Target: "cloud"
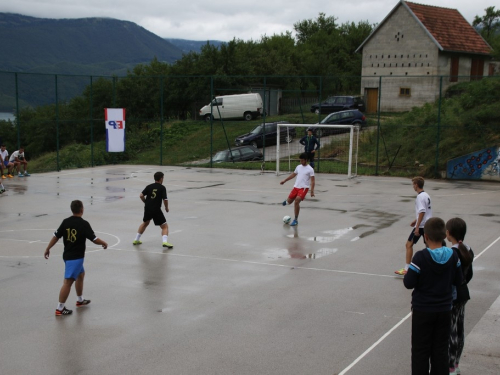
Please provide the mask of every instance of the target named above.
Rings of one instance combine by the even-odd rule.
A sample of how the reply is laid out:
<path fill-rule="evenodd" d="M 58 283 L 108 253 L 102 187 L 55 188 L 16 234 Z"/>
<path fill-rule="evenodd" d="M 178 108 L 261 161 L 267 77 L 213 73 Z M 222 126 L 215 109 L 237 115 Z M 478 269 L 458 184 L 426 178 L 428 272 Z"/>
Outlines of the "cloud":
<path fill-rule="evenodd" d="M 228 41 L 234 38 L 245 40 L 259 40 L 264 35 L 270 36 L 288 31 L 292 32 L 294 23 L 308 19 L 316 19 L 320 12 L 336 17 L 339 23 L 366 21 L 373 23 L 380 23 L 397 4 L 398 0 L 361 0 L 355 3 L 340 0 L 327 2 L 323 0 L 312 0 L 308 2 L 301 0 L 277 0 L 273 1 L 263 0 L 256 0 L 250 3 L 241 1 L 223 0 L 212 3 L 198 0 L 192 0 L 188 2 L 170 2 L 163 0 L 89 0 L 78 2 L 71 0 L 17 0 L 0 5 L 0 12 L 9 12 L 43 18 L 70 18 L 107 17 L 134 22 L 161 37 L 168 38 L 179 38 L 195 40 L 206 40 L 211 39 Z M 471 23 L 475 15 L 483 15 L 486 7 L 491 6 L 491 0 L 477 0 L 473 2 L 462 0 L 415 0 L 415 2 L 457 9 Z"/>

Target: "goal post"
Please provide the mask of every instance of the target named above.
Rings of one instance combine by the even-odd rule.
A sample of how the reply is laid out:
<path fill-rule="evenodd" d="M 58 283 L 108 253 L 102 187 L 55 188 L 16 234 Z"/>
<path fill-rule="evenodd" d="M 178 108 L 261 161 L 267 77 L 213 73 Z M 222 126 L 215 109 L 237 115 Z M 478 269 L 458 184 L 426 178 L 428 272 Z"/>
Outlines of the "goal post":
<path fill-rule="evenodd" d="M 305 136 L 307 132 L 307 128 L 313 128 L 314 134 L 320 143 L 320 147 L 316 153 L 316 164 L 315 168 L 322 172 L 346 174 L 349 179 L 357 176 L 358 153 L 360 127 L 356 125 L 334 125 L 312 124 L 295 124 L 279 123 L 277 127 L 276 158 L 276 175 L 284 173 L 287 167 L 290 174 L 293 171 L 292 166 L 292 160 L 295 168 L 295 164 L 298 160 L 299 156 L 304 150 L 304 146 L 299 143 L 299 140 Z M 282 144 L 284 140 L 280 137 L 288 137 L 292 133 L 296 141 Z"/>

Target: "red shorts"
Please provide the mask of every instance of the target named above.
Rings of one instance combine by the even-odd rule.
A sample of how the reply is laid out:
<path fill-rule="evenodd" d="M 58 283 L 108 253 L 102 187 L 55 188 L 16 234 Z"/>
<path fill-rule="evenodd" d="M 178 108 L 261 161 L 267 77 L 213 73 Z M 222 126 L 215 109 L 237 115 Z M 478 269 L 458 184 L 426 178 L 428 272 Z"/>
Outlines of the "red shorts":
<path fill-rule="evenodd" d="M 288 198 L 291 200 L 294 200 L 297 196 L 304 200 L 307 194 L 309 189 L 307 188 L 298 188 L 294 187 L 292 191 L 290 193 Z"/>

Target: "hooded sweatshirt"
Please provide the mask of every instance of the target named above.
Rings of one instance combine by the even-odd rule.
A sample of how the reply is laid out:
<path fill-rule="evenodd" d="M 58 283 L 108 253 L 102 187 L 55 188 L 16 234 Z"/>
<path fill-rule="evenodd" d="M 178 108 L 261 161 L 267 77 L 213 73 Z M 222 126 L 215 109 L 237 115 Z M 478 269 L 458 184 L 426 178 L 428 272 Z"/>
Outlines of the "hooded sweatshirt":
<path fill-rule="evenodd" d="M 462 273 L 460 267 L 460 261 L 458 255 L 451 249 L 447 247 L 443 247 L 432 250 L 426 248 L 415 253 L 407 273 L 404 277 L 404 284 L 407 289 L 414 289 L 412 295 L 412 306 L 413 310 L 423 312 L 439 312 L 450 311 L 452 306 L 452 285 L 460 285 L 462 282 Z"/>

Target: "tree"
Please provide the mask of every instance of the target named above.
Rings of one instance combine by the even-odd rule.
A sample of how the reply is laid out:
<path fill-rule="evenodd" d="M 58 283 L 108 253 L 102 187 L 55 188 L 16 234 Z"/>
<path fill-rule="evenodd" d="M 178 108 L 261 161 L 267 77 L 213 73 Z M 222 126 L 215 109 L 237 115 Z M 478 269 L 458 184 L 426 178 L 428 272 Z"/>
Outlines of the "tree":
<path fill-rule="evenodd" d="M 476 15 L 472 25 L 475 27 L 479 27 L 481 33 L 485 39 L 489 42 L 491 37 L 494 36 L 496 30 L 500 28 L 500 10 L 495 10 L 495 6 L 490 6 L 485 9 L 485 14 L 482 18 Z"/>

